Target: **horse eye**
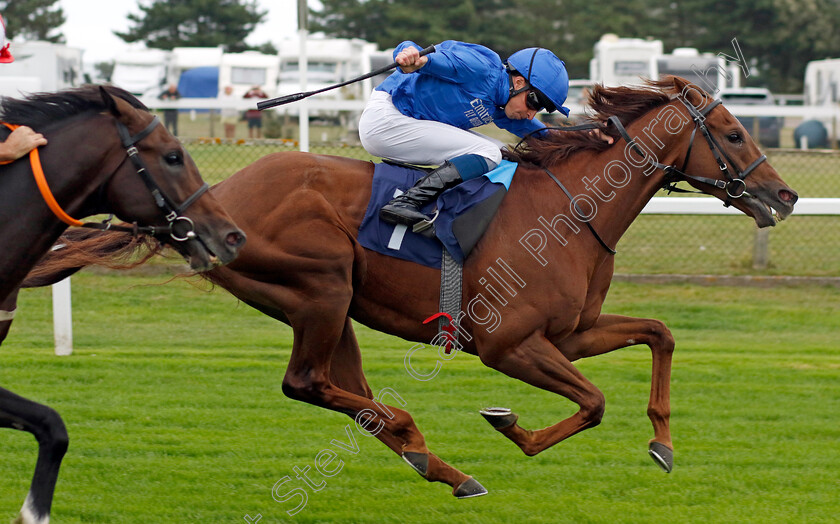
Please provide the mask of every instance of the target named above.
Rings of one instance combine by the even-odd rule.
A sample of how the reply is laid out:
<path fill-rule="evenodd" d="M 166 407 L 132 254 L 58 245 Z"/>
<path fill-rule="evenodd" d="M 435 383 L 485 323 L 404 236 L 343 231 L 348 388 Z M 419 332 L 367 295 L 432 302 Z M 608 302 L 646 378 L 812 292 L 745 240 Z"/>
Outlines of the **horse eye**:
<path fill-rule="evenodd" d="M 739 132 L 731 132 L 731 133 L 727 135 L 727 138 L 730 143 L 741 143 L 743 140 Z"/>
<path fill-rule="evenodd" d="M 165 162 L 171 166 L 179 166 L 183 165 L 183 157 L 180 152 L 171 152 L 165 155 Z"/>

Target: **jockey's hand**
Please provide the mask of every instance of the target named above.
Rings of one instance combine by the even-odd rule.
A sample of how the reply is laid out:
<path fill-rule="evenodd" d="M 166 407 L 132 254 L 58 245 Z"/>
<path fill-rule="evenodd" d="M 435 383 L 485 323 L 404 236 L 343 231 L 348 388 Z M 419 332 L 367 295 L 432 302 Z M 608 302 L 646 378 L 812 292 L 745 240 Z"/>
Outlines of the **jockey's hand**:
<path fill-rule="evenodd" d="M 606 134 L 600 129 L 593 129 L 588 131 L 588 134 L 609 144 L 614 144 L 614 138 Z"/>
<path fill-rule="evenodd" d="M 5 142 L 0 143 L 0 160 L 5 161 L 10 161 L 15 160 L 27 154 L 33 149 L 47 144 L 47 141 L 42 134 L 37 133 L 30 128 L 25 126 L 21 126 L 13 131 L 8 137 Z"/>
<path fill-rule="evenodd" d="M 404 74 L 405 73 L 412 73 L 420 69 L 428 62 L 428 56 L 420 56 L 420 52 L 417 48 L 410 46 L 402 50 L 397 56 L 395 60 Z"/>

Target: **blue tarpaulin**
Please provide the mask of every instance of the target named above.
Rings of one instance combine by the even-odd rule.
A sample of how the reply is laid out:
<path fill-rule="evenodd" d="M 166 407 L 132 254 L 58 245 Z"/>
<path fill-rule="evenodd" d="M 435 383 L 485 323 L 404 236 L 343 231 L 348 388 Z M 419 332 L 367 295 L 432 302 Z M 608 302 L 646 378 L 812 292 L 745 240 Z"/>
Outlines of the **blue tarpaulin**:
<path fill-rule="evenodd" d="M 181 74 L 178 85 L 178 90 L 182 98 L 213 98 L 217 97 L 218 91 L 219 67 L 198 67 L 186 71 Z"/>

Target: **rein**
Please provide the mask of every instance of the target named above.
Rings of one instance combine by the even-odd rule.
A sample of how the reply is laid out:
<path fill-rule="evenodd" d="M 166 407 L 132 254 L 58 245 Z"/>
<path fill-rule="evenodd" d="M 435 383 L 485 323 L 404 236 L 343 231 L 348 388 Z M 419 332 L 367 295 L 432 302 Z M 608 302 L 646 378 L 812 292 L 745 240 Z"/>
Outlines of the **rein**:
<path fill-rule="evenodd" d="M 181 214 L 205 192 L 210 188 L 206 182 L 179 206 L 174 205 L 148 173 L 135 145 L 152 133 L 160 122 L 156 115 L 151 122 L 139 133 L 132 136 L 122 122 L 116 121 L 117 129 L 123 146 L 137 173 L 151 193 L 157 206 L 164 214 L 169 225 L 163 227 L 151 226 L 138 226 L 136 222 L 130 227 L 112 224 L 113 214 L 103 222 L 83 222 L 70 216 L 61 208 L 50 189 L 45 177 L 37 147 L 30 151 L 29 156 L 34 178 L 44 201 L 57 218 L 70 226 L 94 229 L 127 232 L 136 236 L 142 233 L 154 236 L 168 233 L 174 241 L 185 241 L 196 237 L 193 220 Z M 180 221 L 185 222 L 189 228 L 181 237 L 174 230 L 174 225 Z M 4 123 L 12 131 L 21 126 Z"/>
<path fill-rule="evenodd" d="M 725 190 L 727 198 L 724 202 L 724 207 L 730 207 L 732 200 L 751 195 L 746 190 L 745 178 L 757 167 L 768 158 L 763 154 L 742 171 L 723 149 L 710 133 L 704 122 L 707 115 L 722 102 L 716 99 L 701 111 L 682 97 L 676 96 L 687 108 L 695 123 L 683 163 L 680 169 L 673 165 L 666 165 L 651 159 L 641 148 L 629 134 L 617 116 L 609 117 L 608 122 L 615 127 L 620 135 L 648 164 L 664 171 L 665 177 L 663 188 L 671 192 L 695 192 L 675 187 L 680 179 L 691 180 Z M 697 129 L 701 131 L 722 173 L 726 176 L 726 181 L 691 175 L 685 172 L 689 161 Z M 573 126 L 549 127 L 527 133 L 513 149 L 517 149 L 528 136 L 546 129 L 567 132 L 600 129 L 600 124 L 591 123 Z M 589 221 L 585 221 L 587 227 L 602 247 L 612 255 L 616 254 L 615 250 L 609 247 L 596 231 Z M 548 168 L 540 166 L 572 201 L 572 195 L 552 172 Z M 729 165 L 735 170 L 735 176 L 730 172 Z M 584 215 L 575 203 L 577 213 Z"/>

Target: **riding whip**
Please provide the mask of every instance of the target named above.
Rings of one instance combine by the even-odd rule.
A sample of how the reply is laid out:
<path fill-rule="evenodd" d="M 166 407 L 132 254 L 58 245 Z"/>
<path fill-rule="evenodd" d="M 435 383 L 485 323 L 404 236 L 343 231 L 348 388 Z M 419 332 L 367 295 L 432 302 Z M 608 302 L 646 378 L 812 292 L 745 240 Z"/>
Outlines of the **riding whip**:
<path fill-rule="evenodd" d="M 296 93 L 258 102 L 256 107 L 260 110 L 268 109 L 277 106 L 295 102 L 313 95 L 345 86 L 384 73 L 397 67 L 398 63 L 394 62 L 391 64 L 358 77 L 335 85 L 313 91 Z M 435 51 L 435 46 L 433 45 L 424 49 L 420 52 L 420 56 L 424 56 Z"/>

